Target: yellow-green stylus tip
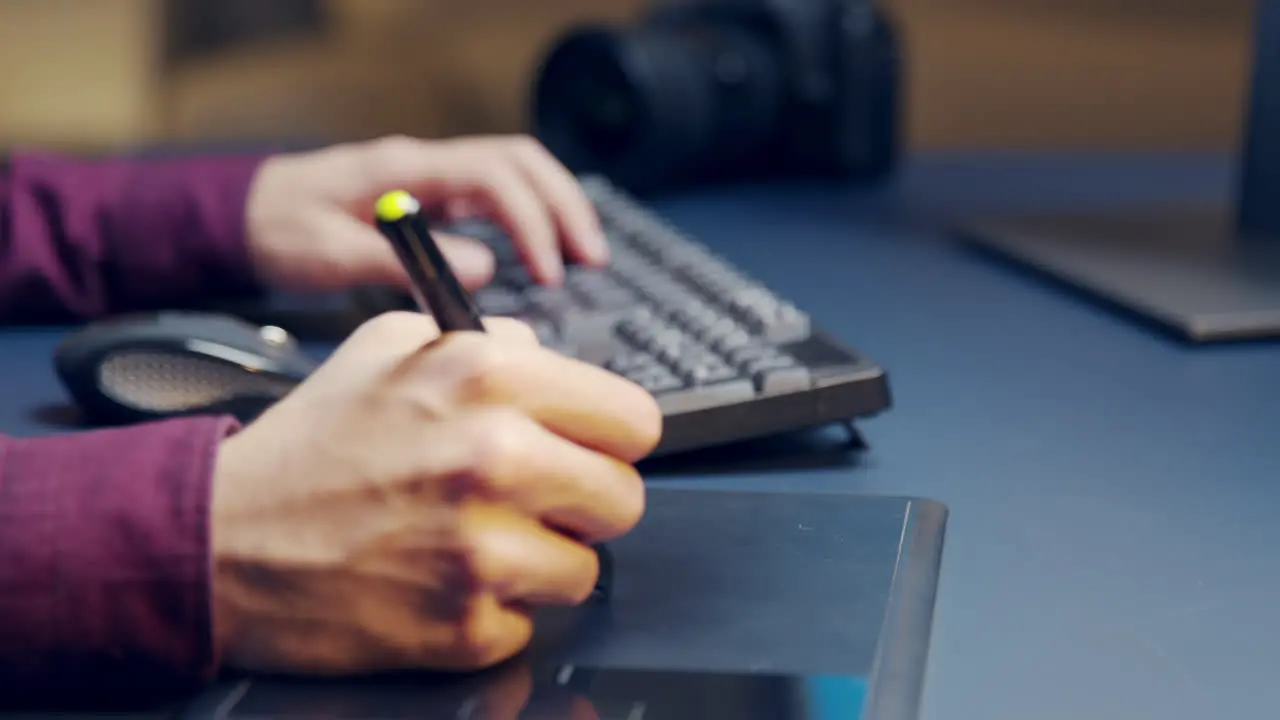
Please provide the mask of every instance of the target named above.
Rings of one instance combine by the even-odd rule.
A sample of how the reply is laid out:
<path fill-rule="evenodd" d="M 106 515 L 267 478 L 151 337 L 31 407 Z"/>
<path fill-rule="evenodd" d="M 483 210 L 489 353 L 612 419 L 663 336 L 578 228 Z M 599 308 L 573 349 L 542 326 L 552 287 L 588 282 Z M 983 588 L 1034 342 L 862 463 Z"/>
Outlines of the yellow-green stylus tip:
<path fill-rule="evenodd" d="M 385 222 L 395 222 L 420 209 L 418 202 L 407 192 L 402 190 L 394 190 L 386 193 L 379 198 L 375 206 L 375 213 L 378 219 Z"/>

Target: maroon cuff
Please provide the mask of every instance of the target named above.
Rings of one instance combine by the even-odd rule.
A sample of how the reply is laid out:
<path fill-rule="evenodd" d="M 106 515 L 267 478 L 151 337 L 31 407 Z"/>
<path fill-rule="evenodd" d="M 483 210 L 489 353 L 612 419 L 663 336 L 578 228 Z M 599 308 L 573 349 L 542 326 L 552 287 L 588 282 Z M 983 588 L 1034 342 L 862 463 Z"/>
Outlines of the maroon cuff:
<path fill-rule="evenodd" d="M 0 697 L 17 690 L 41 692 L 71 687 L 91 693 L 153 691 L 188 688 L 210 677 L 215 668 L 212 629 L 209 507 L 217 446 L 238 425 L 230 418 L 200 417 L 36 439 L 0 438 Z"/>

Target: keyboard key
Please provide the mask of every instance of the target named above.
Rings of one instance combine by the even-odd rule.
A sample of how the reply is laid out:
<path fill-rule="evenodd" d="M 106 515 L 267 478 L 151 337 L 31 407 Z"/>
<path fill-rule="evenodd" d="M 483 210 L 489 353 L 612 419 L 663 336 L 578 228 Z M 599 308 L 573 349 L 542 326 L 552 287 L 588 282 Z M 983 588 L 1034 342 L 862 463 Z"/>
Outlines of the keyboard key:
<path fill-rule="evenodd" d="M 626 375 L 629 379 L 642 387 L 651 394 L 659 394 L 677 390 L 683 387 L 684 383 L 675 375 L 665 368 L 657 365 L 635 371 Z"/>
<path fill-rule="evenodd" d="M 526 315 L 522 315 L 515 318 L 527 324 L 532 328 L 540 343 L 550 347 L 559 347 L 561 338 L 555 327 L 549 323 L 544 318 Z"/>
<path fill-rule="evenodd" d="M 727 355 L 735 351 L 755 344 L 756 340 L 736 323 L 730 320 L 725 323 L 726 326 L 718 325 L 712 330 L 708 339 L 711 346 L 716 350 Z"/>
<path fill-rule="evenodd" d="M 605 368 L 613 372 L 624 375 L 647 368 L 658 366 L 657 360 L 647 353 L 641 352 L 624 352 L 610 358 L 605 364 Z"/>
<path fill-rule="evenodd" d="M 512 316 L 525 312 L 526 304 L 522 296 L 511 290 L 500 286 L 491 286 L 482 289 L 475 293 L 475 301 L 483 314 L 493 316 Z"/>
<path fill-rule="evenodd" d="M 587 310 L 603 312 L 612 312 L 626 309 L 635 305 L 637 301 L 636 295 L 606 274 L 573 268 L 568 273 L 565 284 L 567 291 Z"/>
<path fill-rule="evenodd" d="M 753 333 L 760 335 L 770 342 L 782 344 L 802 340 L 810 334 L 810 322 L 808 316 L 798 311 L 793 306 L 780 304 L 772 307 L 747 306 L 738 310 L 737 315 Z"/>
<path fill-rule="evenodd" d="M 540 286 L 531 288 L 525 293 L 525 297 L 531 307 L 537 311 L 550 317 L 564 315 L 580 311 L 578 305 L 570 295 L 562 288 Z"/>
<path fill-rule="evenodd" d="M 751 364 L 777 355 L 779 351 L 775 348 L 754 342 L 727 351 L 725 355 L 729 362 L 743 369 Z"/>
<path fill-rule="evenodd" d="M 713 360 L 701 362 L 691 363 L 686 361 L 681 363 L 677 371 L 688 385 L 705 385 L 727 381 L 739 376 L 734 368 L 722 362 Z"/>
<path fill-rule="evenodd" d="M 765 369 L 759 370 L 753 374 L 756 388 L 761 394 L 769 395 L 808 391 L 812 386 L 812 380 L 808 369 L 802 366 L 792 365 L 793 366 Z"/>
<path fill-rule="evenodd" d="M 707 408 L 749 401 L 754 398 L 756 392 L 753 383 L 746 379 L 735 379 L 730 381 L 687 388 L 672 392 L 667 392 L 655 397 L 662 411 L 671 414 L 695 411 Z"/>
<path fill-rule="evenodd" d="M 753 375 L 760 372 L 793 367 L 796 363 L 794 359 L 775 350 L 771 350 L 769 354 L 743 363 L 741 367 L 743 372 Z"/>

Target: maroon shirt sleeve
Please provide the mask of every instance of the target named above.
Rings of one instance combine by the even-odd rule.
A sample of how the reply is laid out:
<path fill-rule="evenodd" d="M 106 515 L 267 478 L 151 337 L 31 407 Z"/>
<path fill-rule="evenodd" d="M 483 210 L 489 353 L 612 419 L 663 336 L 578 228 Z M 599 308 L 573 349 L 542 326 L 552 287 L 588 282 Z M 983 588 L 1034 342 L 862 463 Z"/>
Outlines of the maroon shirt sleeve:
<path fill-rule="evenodd" d="M 110 313 L 182 305 L 211 295 L 230 296 L 258 291 L 246 247 L 244 221 L 246 197 L 261 156 L 186 157 L 165 159 L 84 159 L 21 152 L 11 157 L 0 177 L 0 322 L 61 322 L 94 318 Z"/>
<path fill-rule="evenodd" d="M 70 688 L 116 692 L 131 688 L 152 691 L 194 686 L 211 674 L 215 661 L 211 627 L 209 502 L 217 445 L 238 426 L 229 418 L 202 417 L 178 419 L 119 428 L 32 439 L 0 438 L 0 697 Z"/>
<path fill-rule="evenodd" d="M 217 444 L 236 426 L 229 418 L 195 418 L 36 439 L 0 438 L 0 699 L 32 694 L 180 687 L 208 676 L 216 662 L 211 644 L 210 565 L 208 503 Z M 0 170 L 0 322 L 51 322 L 91 319 L 116 312 L 182 304 L 209 295 L 257 291 L 244 240 L 244 201 L 260 158 L 247 157 L 152 160 L 77 160 L 49 155 L 19 154 Z"/>

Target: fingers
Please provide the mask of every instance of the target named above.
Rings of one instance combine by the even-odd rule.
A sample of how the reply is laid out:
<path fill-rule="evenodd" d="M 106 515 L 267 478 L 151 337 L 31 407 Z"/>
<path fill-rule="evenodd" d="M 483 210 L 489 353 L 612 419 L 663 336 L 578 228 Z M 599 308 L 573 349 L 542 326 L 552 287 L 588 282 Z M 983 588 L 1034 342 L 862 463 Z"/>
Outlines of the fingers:
<path fill-rule="evenodd" d="M 547 151 L 543 145 L 533 140 L 522 138 L 513 143 L 511 151 L 517 165 L 551 211 L 558 224 L 568 250 L 575 259 L 584 263 L 600 265 L 608 261 L 608 248 L 594 207 L 574 175 Z"/>
<path fill-rule="evenodd" d="M 336 356 L 342 356 L 347 348 L 370 349 L 380 357 L 395 358 L 400 355 L 409 355 L 419 351 L 439 339 L 441 335 L 438 325 L 430 315 L 409 311 L 391 311 L 376 316 L 364 322 L 345 340 Z M 360 356 L 366 353 L 356 351 Z"/>
<path fill-rule="evenodd" d="M 369 368 L 372 359 L 381 359 L 381 364 L 393 364 L 425 379 L 433 387 L 450 380 L 443 378 L 431 378 L 422 366 L 438 353 L 438 348 L 443 345 L 439 326 L 431 316 L 411 310 L 394 310 L 375 316 L 360 325 L 325 364 L 326 368 L 335 364 L 346 368 L 345 373 L 354 368 Z M 486 333 L 452 332 L 450 337 L 473 336 L 465 345 L 482 345 L 486 343 L 511 348 L 507 353 L 518 356 L 526 348 L 539 346 L 538 336 L 530 326 L 513 318 L 483 318 Z M 347 362 L 341 359 L 348 356 L 353 358 Z"/>
<path fill-rule="evenodd" d="M 650 454 L 662 437 L 662 414 L 654 398 L 640 386 L 610 371 L 540 346 L 533 330 L 526 324 L 512 318 L 485 318 L 487 333 L 457 332 L 441 336 L 435 323 L 427 316 L 410 312 L 390 312 L 366 322 L 348 341 L 350 345 L 366 345 L 382 353 L 400 351 L 411 356 L 404 369 L 422 379 L 432 404 L 457 408 L 508 407 L 527 415 L 559 437 L 630 464 Z"/>
<path fill-rule="evenodd" d="M 605 542 L 629 532 L 640 520 L 645 507 L 645 488 L 639 473 L 628 463 L 588 449 L 552 433 L 527 416 L 511 409 L 485 408 L 469 413 L 464 420 L 453 427 L 458 436 L 448 440 L 457 450 L 455 476 L 466 478 L 468 494 L 513 506 L 536 521 L 562 531 L 584 543 Z"/>
<path fill-rule="evenodd" d="M 530 325 L 517 319 L 506 317 L 484 317 L 483 322 L 487 333 L 500 342 L 507 343 L 517 347 L 522 347 L 538 346 L 540 342 L 536 333 Z"/>
<path fill-rule="evenodd" d="M 379 188 L 404 187 L 428 204 L 441 203 L 451 217 L 479 210 L 489 212 L 505 226 L 538 282 L 557 284 L 563 275 L 562 244 L 577 261 L 599 265 L 608 259 L 607 245 L 593 206 L 574 176 L 537 141 L 521 135 L 490 137 L 468 137 L 439 143 L 400 137 L 378 140 L 370 157 L 370 181 Z"/>
<path fill-rule="evenodd" d="M 338 214 L 325 218 L 322 231 L 316 233 L 315 241 L 324 244 L 323 256 L 328 267 L 318 269 L 309 286 L 320 287 L 368 284 L 408 288 L 408 275 L 390 243 L 369 225 L 351 216 Z M 470 290 L 478 289 L 491 281 L 495 268 L 493 253 L 484 244 L 472 239 L 444 233 L 435 233 L 442 251 L 460 282 Z M 306 269 L 299 264 L 294 267 L 295 272 Z M 330 283 L 323 278 L 341 278 Z"/>
<path fill-rule="evenodd" d="M 486 336 L 470 333 L 456 333 L 443 337 L 429 352 L 423 354 L 419 370 L 453 406 L 509 406 L 525 413 L 552 432 L 578 444 L 632 464 L 652 452 L 661 437 L 662 416 L 654 398 L 641 387 L 616 374 L 596 366 L 538 346 L 487 341 Z"/>
<path fill-rule="evenodd" d="M 562 280 L 563 268 L 555 222 L 545 199 L 539 196 L 537 189 L 507 165 L 484 165 L 485 171 L 472 191 L 485 193 L 485 199 L 511 235 L 519 251 L 538 282 L 556 284 Z"/>
<path fill-rule="evenodd" d="M 592 549 L 547 528 L 535 519 L 513 508 L 487 503 L 475 503 L 469 510 L 464 525 L 467 529 L 471 569 L 480 587 L 493 594 L 499 603 L 529 606 L 580 604 L 589 596 L 595 586 L 599 571 L 597 557 Z"/>
<path fill-rule="evenodd" d="M 423 638 L 424 651 L 416 658 L 420 666 L 438 670 L 472 670 L 489 667 L 505 661 L 520 653 L 529 643 L 533 634 L 533 619 L 524 611 L 513 608 L 489 592 L 476 595 L 466 618 L 453 628 L 453 637 L 444 642 L 434 637 Z"/>

